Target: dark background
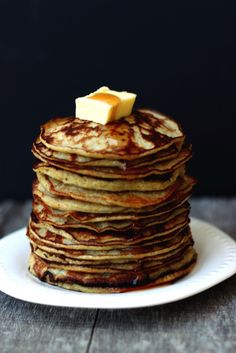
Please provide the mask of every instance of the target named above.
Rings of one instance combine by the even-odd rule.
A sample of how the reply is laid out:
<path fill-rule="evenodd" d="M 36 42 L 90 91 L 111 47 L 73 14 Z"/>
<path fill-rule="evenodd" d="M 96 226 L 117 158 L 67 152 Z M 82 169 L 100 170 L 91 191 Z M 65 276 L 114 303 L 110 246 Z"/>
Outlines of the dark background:
<path fill-rule="evenodd" d="M 30 196 L 32 176 L 31 167 L 33 159 L 30 150 L 32 142 L 38 133 L 40 124 L 55 116 L 74 115 L 74 98 L 87 94 L 103 85 L 107 85 L 116 90 L 128 90 L 138 93 L 137 105 L 155 108 L 172 116 L 181 122 L 194 148 L 194 157 L 189 166 L 190 173 L 198 178 L 199 182 L 194 194 L 223 195 L 228 196 L 236 194 L 236 178 L 235 165 L 236 121 L 235 82 L 236 49 L 235 4 L 225 1 L 92 1 L 64 1 L 58 0 L 0 1 L 0 37 L 1 127 L 0 148 L 1 152 L 0 198 L 14 198 L 23 199 Z"/>

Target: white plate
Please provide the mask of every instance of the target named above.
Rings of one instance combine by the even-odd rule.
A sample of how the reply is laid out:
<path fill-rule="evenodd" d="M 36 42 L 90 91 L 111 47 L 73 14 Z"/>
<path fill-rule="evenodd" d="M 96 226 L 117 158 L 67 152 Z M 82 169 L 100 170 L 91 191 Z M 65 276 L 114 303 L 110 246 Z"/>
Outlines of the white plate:
<path fill-rule="evenodd" d="M 13 297 L 23 300 L 36 303 L 58 306 L 63 306 L 85 308 L 131 308 L 158 305 L 175 301 L 188 297 L 203 291 L 221 282 L 236 273 L 236 245 L 235 241 L 222 231 L 207 223 L 193 218 L 191 224 L 196 249 L 198 253 L 198 261 L 192 273 L 174 284 L 152 289 L 142 290 L 118 294 L 88 294 L 71 291 L 57 287 L 51 286 L 40 281 L 30 275 L 27 269 L 27 262 L 30 250 L 28 240 L 25 234 L 25 229 L 21 229 L 4 238 L 0 242 L 0 290 Z"/>

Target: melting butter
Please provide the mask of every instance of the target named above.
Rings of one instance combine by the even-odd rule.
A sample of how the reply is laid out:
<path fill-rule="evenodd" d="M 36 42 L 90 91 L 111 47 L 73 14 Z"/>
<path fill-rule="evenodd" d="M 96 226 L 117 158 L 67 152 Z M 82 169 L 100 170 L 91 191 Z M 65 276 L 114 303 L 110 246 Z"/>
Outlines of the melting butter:
<path fill-rule="evenodd" d="M 120 92 L 111 90 L 107 87 L 102 87 L 94 92 L 84 97 L 80 97 L 75 100 L 76 108 L 75 116 L 83 120 L 87 120 L 102 124 L 104 125 L 114 120 L 130 115 L 136 98 L 136 94 L 124 91 Z"/>

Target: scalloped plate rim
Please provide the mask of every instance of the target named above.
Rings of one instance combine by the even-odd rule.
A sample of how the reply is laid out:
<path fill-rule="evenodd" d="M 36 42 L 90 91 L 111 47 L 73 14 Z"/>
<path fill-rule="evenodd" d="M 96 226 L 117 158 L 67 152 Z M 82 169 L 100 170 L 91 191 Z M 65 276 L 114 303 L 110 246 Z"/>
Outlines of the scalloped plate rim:
<path fill-rule="evenodd" d="M 236 242 L 228 235 L 218 228 L 204 221 L 195 218 L 191 218 L 191 225 L 196 249 L 199 253 L 199 257 L 196 265 L 193 271 L 187 276 L 173 284 L 149 289 L 116 294 L 96 294 L 80 293 L 49 285 L 40 281 L 30 274 L 27 269 L 27 260 L 29 252 L 29 245 L 28 240 L 25 235 L 26 228 L 22 228 L 12 233 L 0 240 L 0 290 L 5 293 L 15 298 L 26 301 L 40 304 L 67 307 L 106 309 L 118 309 L 143 307 L 164 304 L 184 299 L 206 290 L 218 284 L 236 273 Z"/>

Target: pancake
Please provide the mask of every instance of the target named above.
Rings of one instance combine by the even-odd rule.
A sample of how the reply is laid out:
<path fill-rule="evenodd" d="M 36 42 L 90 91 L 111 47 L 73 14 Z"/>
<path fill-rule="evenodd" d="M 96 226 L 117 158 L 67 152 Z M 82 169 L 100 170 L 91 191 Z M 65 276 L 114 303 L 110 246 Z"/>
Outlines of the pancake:
<path fill-rule="evenodd" d="M 161 190 L 165 189 L 171 185 L 176 181 L 178 177 L 184 173 L 184 167 L 181 167 L 172 173 L 167 175 L 163 178 L 164 177 L 156 177 L 132 180 L 105 180 L 81 175 L 47 165 L 41 163 L 35 165 L 33 169 L 36 173 L 39 172 L 49 176 L 62 182 L 62 183 L 77 186 L 86 189 L 100 190 L 113 191 L 119 191 L 117 192 L 126 191 L 148 191 Z"/>
<path fill-rule="evenodd" d="M 129 207 L 125 207 L 109 205 L 110 206 L 99 203 L 99 193 L 97 196 L 98 199 L 93 199 L 97 202 L 89 202 L 81 201 L 77 199 L 69 197 L 65 197 L 65 192 L 62 197 L 58 196 L 59 192 L 56 193 L 48 184 L 42 185 L 39 181 L 35 181 L 33 188 L 33 195 L 35 195 L 43 201 L 47 205 L 53 208 L 64 211 L 71 211 L 93 213 L 110 213 L 125 212 L 123 213 L 133 212 L 137 208 L 146 207 L 159 204 L 163 202 L 169 198 L 177 188 L 181 181 L 179 180 L 174 184 L 168 187 L 167 189 L 150 193 L 144 193 L 134 192 L 131 194 L 126 193 L 123 198 L 123 202 L 129 203 L 133 206 Z M 123 196 L 121 194 L 120 198 Z M 53 195 L 52 190 L 54 193 Z"/>
<path fill-rule="evenodd" d="M 179 152 L 175 145 L 169 147 L 158 152 L 158 153 L 143 157 L 132 161 L 122 160 L 111 160 L 90 158 L 81 156 L 77 154 L 64 153 L 62 152 L 52 150 L 47 147 L 41 142 L 39 137 L 33 144 L 32 151 L 36 158 L 44 162 L 53 164 L 58 166 L 59 165 L 67 163 L 71 167 L 75 168 L 79 166 L 106 167 L 116 167 L 125 170 L 129 168 L 135 167 L 139 167 L 147 165 L 151 165 L 157 162 L 160 162 L 168 160 L 172 160 L 178 156 Z M 191 150 L 191 146 L 186 147 Z"/>
<path fill-rule="evenodd" d="M 90 259 L 81 259 L 80 257 L 76 258 L 71 257 L 70 254 L 61 254 L 55 251 L 48 250 L 47 248 L 43 248 L 35 244 L 31 240 L 31 246 L 32 250 L 35 254 L 43 259 L 54 263 L 60 265 L 80 266 L 81 268 L 86 269 L 86 272 L 100 272 L 102 268 L 103 271 L 108 269 L 111 270 L 137 271 L 141 268 L 144 270 L 158 266 L 171 261 L 178 256 L 181 256 L 186 250 L 188 248 L 193 245 L 193 242 L 189 236 L 188 240 L 182 243 L 182 246 L 178 247 L 178 246 L 165 252 L 160 252 L 154 256 L 146 256 L 142 259 L 137 260 L 134 258 L 129 258 L 124 256 L 121 258 L 113 258 L 111 263 L 111 258 L 107 258 L 102 260 Z M 184 231 L 186 235 L 189 228 Z M 182 239 L 183 237 L 183 229 L 182 232 Z M 187 239 L 185 236 L 185 240 Z"/>
<path fill-rule="evenodd" d="M 97 223 L 96 226 L 97 231 L 104 229 L 103 223 L 105 222 L 107 228 L 107 222 L 113 222 L 113 226 L 120 229 L 123 227 L 121 221 L 125 221 L 129 220 L 137 223 L 138 220 L 152 218 L 165 214 L 173 209 L 180 207 L 189 197 L 191 193 L 192 186 L 191 184 L 183 183 L 183 189 L 176 190 L 175 195 L 171 197 L 171 200 L 167 200 L 159 206 L 147 210 L 141 209 L 141 213 L 137 208 L 135 212 L 125 213 L 102 214 L 92 213 L 88 213 L 69 211 L 64 211 L 53 208 L 47 205 L 36 195 L 34 195 L 33 207 L 33 211 L 36 216 L 40 221 L 45 222 L 45 221 L 56 226 L 67 227 L 78 227 L 82 224 L 86 223 Z M 194 178 L 190 180 L 194 183 Z M 125 223 L 125 227 L 128 225 Z"/>
<path fill-rule="evenodd" d="M 46 243 L 51 243 L 52 247 L 67 248 L 96 249 L 99 247 L 104 249 L 105 247 L 111 249 L 115 246 L 121 248 L 123 248 L 126 243 L 129 247 L 140 243 L 145 244 L 155 241 L 162 241 L 170 238 L 176 235 L 176 231 L 184 228 L 189 222 L 188 216 L 189 212 L 185 210 L 185 212 L 175 214 L 173 217 L 163 221 L 138 230 L 134 229 L 129 229 L 121 233 L 113 230 L 109 230 L 100 234 L 93 230 L 84 228 L 76 229 L 61 229 L 45 224 L 37 224 L 30 220 L 29 229 L 29 236 L 33 234 L 33 237 L 35 237 Z"/>
<path fill-rule="evenodd" d="M 75 222 L 77 219 L 77 228 L 84 228 L 93 230 L 98 233 L 108 230 L 124 231 L 128 229 L 141 229 L 146 226 L 161 223 L 166 220 L 170 219 L 175 216 L 182 213 L 190 210 L 189 204 L 184 198 L 175 203 L 167 204 L 166 207 L 162 207 L 147 214 L 143 213 L 139 214 L 130 214 L 130 219 L 112 220 L 109 219 L 101 221 L 96 221 L 97 217 L 94 213 L 94 220 L 90 214 L 89 219 L 80 219 L 79 213 L 75 213 L 74 218 Z M 67 212 L 59 211 L 51 209 L 46 206 L 38 200 L 34 200 L 33 204 L 32 217 L 34 223 L 41 224 L 55 225 L 55 227 L 59 228 L 75 228 L 70 224 L 65 222 L 65 227 L 62 227 L 62 222 L 59 222 L 59 224 L 53 224 L 53 222 L 50 222 L 50 218 L 46 218 L 46 214 L 56 218 L 60 216 L 68 220 L 69 217 L 73 217 L 73 213 L 68 214 Z"/>
<path fill-rule="evenodd" d="M 73 212 L 66 212 L 55 210 L 47 206 L 38 199 L 33 201 L 33 211 L 31 216 L 35 222 L 46 223 L 53 226 L 62 228 L 84 228 L 93 230 L 99 233 L 108 230 L 124 231 L 128 229 L 139 229 L 152 224 L 157 224 L 164 219 L 172 216 L 176 212 L 182 212 L 182 210 L 189 209 L 189 205 L 186 201 L 187 197 L 175 203 L 168 204 L 164 207 L 153 211 L 147 214 L 145 213 L 118 214 L 105 216 L 97 214 L 85 214 Z"/>
<path fill-rule="evenodd" d="M 163 198 L 167 198 L 177 187 L 177 183 L 173 184 L 165 190 L 145 192 L 131 191 L 133 192 L 119 192 L 115 193 L 107 191 L 90 190 L 81 188 L 71 185 L 65 185 L 61 182 L 55 179 L 45 176 L 39 172 L 37 175 L 39 183 L 48 193 L 60 197 L 64 197 L 70 199 L 78 200 L 93 203 L 96 199 L 96 203 L 101 205 L 122 206 L 120 207 L 138 208 L 160 204 L 160 200 L 163 201 Z"/>
<path fill-rule="evenodd" d="M 38 160 L 33 169 L 36 175 L 32 188 L 33 197 L 32 212 L 28 225 L 27 234 L 31 248 L 29 263 L 29 271 L 42 281 L 68 289 L 91 293 L 118 293 L 138 289 L 144 289 L 172 282 L 188 274 L 196 263 L 197 255 L 193 247 L 194 243 L 191 232 L 189 215 L 190 209 L 188 201 L 196 180 L 186 174 L 186 164 L 192 156 L 192 149 L 185 141 L 185 136 L 180 126 L 172 119 L 162 114 L 148 110 L 138 110 L 129 116 L 105 125 L 75 118 L 56 118 L 44 124 L 31 150 Z"/>
<path fill-rule="evenodd" d="M 192 246 L 191 242 L 186 241 L 187 237 L 182 237 L 183 240 L 182 247 L 176 247 L 171 250 L 163 252 L 156 252 L 155 256 L 149 257 L 147 256 L 137 261 L 133 259 L 125 257 L 118 259 L 113 259 L 107 256 L 106 259 L 101 261 L 97 260 L 83 260 L 79 258 L 72 257 L 59 254 L 63 252 L 61 252 L 54 250 L 54 254 L 50 251 L 49 253 L 37 246 L 32 245 L 35 254 L 50 263 L 53 263 L 55 267 L 63 269 L 74 269 L 81 272 L 92 273 L 97 274 L 95 273 L 107 272 L 112 273 L 119 272 L 123 271 L 127 275 L 131 269 L 132 272 L 140 272 L 141 269 L 144 272 L 151 270 L 156 267 L 160 267 L 176 260 L 176 258 L 182 256 L 184 252 Z"/>
<path fill-rule="evenodd" d="M 162 254 L 167 254 L 171 251 L 185 247 L 185 246 L 193 243 L 190 232 L 183 231 L 181 232 L 177 232 L 176 236 L 170 239 L 161 241 L 160 243 L 155 242 L 150 245 L 130 246 L 123 248 L 117 248 L 115 247 L 109 250 L 103 249 L 98 250 L 84 249 L 61 249 L 47 245 L 43 242 L 33 236 L 33 233 L 29 233 L 31 245 L 35 246 L 40 249 L 48 253 L 48 259 L 50 259 L 50 254 L 54 254 L 63 256 L 63 258 L 86 260 L 95 261 L 109 261 L 110 264 L 114 260 L 119 260 L 122 262 L 128 260 L 133 260 L 137 261 L 142 260 L 146 258 L 153 258 L 158 256 Z"/>
<path fill-rule="evenodd" d="M 191 153 L 190 149 L 186 148 L 180 151 L 176 158 L 162 162 L 146 166 L 141 166 L 134 168 L 128 168 L 122 171 L 120 168 L 96 167 L 83 167 L 64 162 L 64 163 L 60 162 L 50 161 L 52 165 L 69 171 L 83 175 L 100 178 L 107 179 L 122 179 L 133 180 L 140 179 L 145 177 L 154 175 L 161 176 L 165 174 L 174 172 L 178 168 L 179 168 L 188 161 L 191 157 Z"/>
<path fill-rule="evenodd" d="M 122 271 L 116 274 L 107 272 L 98 274 L 86 273 L 79 271 L 68 270 L 64 267 L 62 268 L 55 266 L 55 264 L 46 261 L 36 255 L 31 255 L 29 262 L 29 270 L 41 280 L 51 284 L 60 286 L 68 289 L 91 293 L 116 293 L 129 291 L 133 289 L 143 289 L 172 282 L 182 277 L 191 271 L 196 261 L 196 253 L 191 246 L 181 257 L 171 263 L 157 267 L 147 272 L 142 271 L 136 272 L 129 272 L 128 276 L 126 272 Z"/>
<path fill-rule="evenodd" d="M 79 281 L 74 278 L 70 278 L 68 281 L 68 274 L 64 271 L 64 278 L 58 278 L 56 275 L 59 271 L 52 273 L 45 265 L 41 266 L 41 265 L 42 260 L 34 262 L 35 258 L 34 259 L 30 258 L 30 265 L 29 269 L 31 273 L 37 277 L 42 281 L 52 285 L 56 285 L 65 289 L 89 293 L 105 294 L 106 293 L 117 293 L 128 292 L 134 290 L 142 290 L 167 284 L 170 284 L 183 277 L 190 273 L 195 265 L 196 259 L 193 260 L 188 266 L 184 266 L 183 269 L 177 270 L 173 273 L 169 273 L 170 270 L 162 271 L 157 279 L 149 282 L 145 284 L 138 284 L 134 285 L 135 281 L 132 281 L 131 284 L 127 283 L 121 287 L 109 286 L 104 286 L 96 287 L 95 285 L 91 286 L 87 286 L 83 284 L 79 284 Z M 40 266 L 45 270 L 43 271 L 39 272 Z"/>
<path fill-rule="evenodd" d="M 34 254 L 38 256 L 42 259 L 52 263 L 53 262 L 55 266 L 59 265 L 60 266 L 66 265 L 67 269 L 70 266 L 80 268 L 81 272 L 93 273 L 97 273 L 107 271 L 109 268 L 109 272 L 124 271 L 137 271 L 149 269 L 153 268 L 157 266 L 162 266 L 174 260 L 178 257 L 182 256 L 185 251 L 193 245 L 191 240 L 181 245 L 183 247 L 176 248 L 164 253 L 159 253 L 157 256 L 149 257 L 148 256 L 142 259 L 137 261 L 134 259 L 124 257 L 121 259 L 112 259 L 102 260 L 102 261 L 93 259 L 87 260 L 79 258 L 72 258 L 56 253 L 49 252 L 31 243 L 31 247 Z"/>
<path fill-rule="evenodd" d="M 44 145 L 53 150 L 65 153 L 70 153 L 92 158 L 133 160 L 148 155 L 155 153 L 174 144 L 181 148 L 185 137 L 180 127 L 175 121 L 168 117 L 156 112 L 147 110 L 140 110 L 133 113 L 129 116 L 105 125 L 98 124 L 90 121 L 82 120 L 75 118 L 60 118 L 54 119 L 48 122 L 41 127 L 40 139 Z"/>

